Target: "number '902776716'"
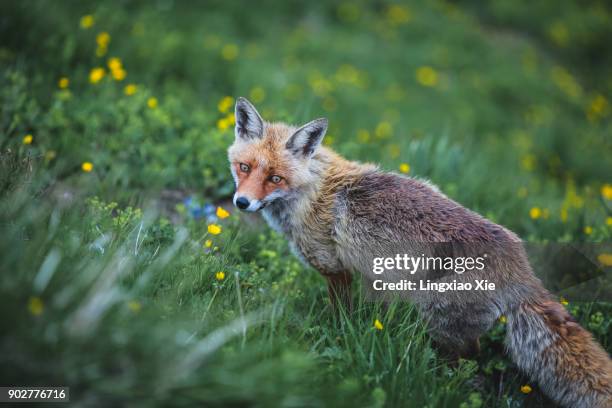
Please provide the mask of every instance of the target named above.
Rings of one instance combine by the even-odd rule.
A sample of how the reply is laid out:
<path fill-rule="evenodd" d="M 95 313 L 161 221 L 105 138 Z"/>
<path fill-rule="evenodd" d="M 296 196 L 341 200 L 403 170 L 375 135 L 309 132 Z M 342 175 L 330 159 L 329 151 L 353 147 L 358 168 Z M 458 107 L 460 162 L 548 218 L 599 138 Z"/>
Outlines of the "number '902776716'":
<path fill-rule="evenodd" d="M 69 400 L 69 387 L 0 387 L 0 402 L 68 402 Z"/>

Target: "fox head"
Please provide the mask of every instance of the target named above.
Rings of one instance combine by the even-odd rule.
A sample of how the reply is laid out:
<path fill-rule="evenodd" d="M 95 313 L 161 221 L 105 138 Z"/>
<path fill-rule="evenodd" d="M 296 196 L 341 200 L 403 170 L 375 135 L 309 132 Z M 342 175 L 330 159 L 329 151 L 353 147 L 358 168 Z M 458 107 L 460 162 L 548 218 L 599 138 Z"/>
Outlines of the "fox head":
<path fill-rule="evenodd" d="M 302 188 L 314 182 L 316 175 L 311 167 L 311 158 L 319 147 L 327 129 L 327 119 L 322 118 L 311 121 L 300 127 L 296 127 L 281 123 L 268 123 L 263 120 L 253 105 L 244 98 L 238 98 L 235 108 L 235 140 L 228 152 L 232 175 L 235 181 L 236 189 L 233 202 L 239 209 L 252 212 L 258 211 L 274 201 L 287 199 Z"/>

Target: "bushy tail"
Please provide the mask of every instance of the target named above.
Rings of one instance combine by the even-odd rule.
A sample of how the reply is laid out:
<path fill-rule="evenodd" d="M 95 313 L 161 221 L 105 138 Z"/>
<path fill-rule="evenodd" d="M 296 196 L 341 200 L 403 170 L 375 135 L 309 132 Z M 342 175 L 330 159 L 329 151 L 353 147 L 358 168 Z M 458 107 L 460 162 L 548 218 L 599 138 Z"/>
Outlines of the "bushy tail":
<path fill-rule="evenodd" d="M 580 326 L 559 303 L 553 301 L 524 302 L 508 313 L 508 325 L 506 345 L 513 360 L 525 373 L 538 382 L 541 389 L 552 399 L 564 407 L 587 407 L 608 408 L 612 407 L 612 362 L 605 350 L 593 340 L 592 335 Z"/>

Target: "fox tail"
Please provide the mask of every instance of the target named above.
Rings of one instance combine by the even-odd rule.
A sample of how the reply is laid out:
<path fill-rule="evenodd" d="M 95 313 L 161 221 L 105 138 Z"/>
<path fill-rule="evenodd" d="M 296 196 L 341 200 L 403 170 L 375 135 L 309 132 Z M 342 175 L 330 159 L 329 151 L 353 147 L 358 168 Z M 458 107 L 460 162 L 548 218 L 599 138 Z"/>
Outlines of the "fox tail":
<path fill-rule="evenodd" d="M 506 346 L 513 360 L 528 376 L 536 381 L 545 394 L 562 406 L 567 407 L 587 407 L 608 408 L 612 407 L 612 362 L 606 351 L 595 342 L 591 334 L 580 326 L 560 304 L 550 300 L 544 301 L 526 301 L 514 307 L 507 315 L 508 320 Z"/>

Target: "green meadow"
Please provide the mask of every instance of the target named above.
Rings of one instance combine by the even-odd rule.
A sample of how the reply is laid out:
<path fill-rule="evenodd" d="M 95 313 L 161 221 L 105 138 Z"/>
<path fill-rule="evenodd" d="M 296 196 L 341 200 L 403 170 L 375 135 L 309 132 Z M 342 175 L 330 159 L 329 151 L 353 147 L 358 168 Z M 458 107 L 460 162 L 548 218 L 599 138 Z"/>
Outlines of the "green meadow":
<path fill-rule="evenodd" d="M 481 340 L 483 351 L 475 360 L 446 361 L 432 345 L 422 321 L 411 304 L 380 305 L 363 300 L 358 279 L 354 284 L 354 311 L 333 313 L 324 279 L 292 256 L 284 239 L 255 217 L 242 216 L 230 203 L 234 188 L 225 152 L 234 139 L 233 106 L 238 95 L 249 98 L 267 120 L 299 124 L 324 115 L 330 124 L 324 143 L 350 159 L 377 163 L 384 169 L 430 180 L 454 200 L 513 230 L 529 243 L 609 244 L 612 236 L 612 9 L 605 1 L 411 1 L 192 1 L 1 1 L 0 5 L 0 386 L 68 386 L 74 406 L 339 407 L 547 407 L 552 403 L 505 356 L 503 319 Z M 586 302 L 557 291 L 561 303 L 612 352 L 612 304 L 601 293 Z M 608 278 L 608 291 L 612 252 L 597 257 Z"/>

